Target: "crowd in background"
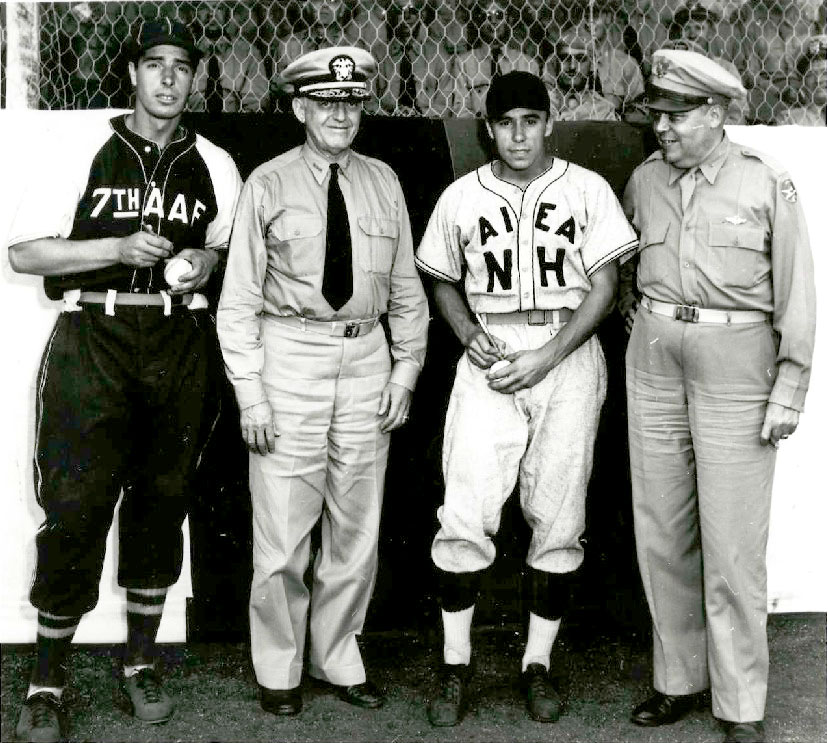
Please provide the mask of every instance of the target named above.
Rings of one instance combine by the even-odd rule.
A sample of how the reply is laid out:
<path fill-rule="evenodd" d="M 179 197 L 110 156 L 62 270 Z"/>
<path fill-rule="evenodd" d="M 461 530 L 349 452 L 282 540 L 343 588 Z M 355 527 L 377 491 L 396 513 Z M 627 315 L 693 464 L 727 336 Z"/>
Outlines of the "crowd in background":
<path fill-rule="evenodd" d="M 817 0 L 696 0 L 689 6 L 686 0 L 343 0 L 247 0 L 184 2 L 118 2 L 40 3 L 41 53 L 41 108 L 129 107 L 130 95 L 123 44 L 137 20 L 162 15 L 190 23 L 205 54 L 189 106 L 190 110 L 219 112 L 287 110 L 279 73 L 302 53 L 324 46 L 345 43 L 370 49 L 380 66 L 368 112 L 387 115 L 443 117 L 480 115 L 491 77 L 517 69 L 539 73 L 548 88 L 555 117 L 564 120 L 608 120 L 647 121 L 642 95 L 653 51 L 666 46 L 695 50 L 711 56 L 740 77 L 749 95 L 729 110 L 729 123 L 826 125 L 826 4 Z"/>

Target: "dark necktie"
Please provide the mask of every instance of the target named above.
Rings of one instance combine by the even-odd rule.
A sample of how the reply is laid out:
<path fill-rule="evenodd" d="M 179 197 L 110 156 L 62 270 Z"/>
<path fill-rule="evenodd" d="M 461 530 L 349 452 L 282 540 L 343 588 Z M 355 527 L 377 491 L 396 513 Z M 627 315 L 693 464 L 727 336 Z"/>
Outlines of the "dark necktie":
<path fill-rule="evenodd" d="M 491 80 L 498 78 L 501 74 L 499 70 L 498 63 L 503 51 L 501 45 L 495 45 L 492 47 L 491 66 Z"/>
<path fill-rule="evenodd" d="M 330 177 L 328 192 L 325 266 L 322 284 L 322 294 L 334 310 L 339 310 L 350 298 L 353 292 L 351 236 L 346 205 L 338 180 L 339 165 L 335 163 L 330 165 Z"/>
<path fill-rule="evenodd" d="M 401 81 L 399 101 L 399 106 L 404 107 L 415 108 L 416 98 L 416 94 L 415 81 L 413 73 L 413 68 L 409 50 L 406 46 L 403 51 L 403 55 L 400 61 L 400 75 Z"/>
<path fill-rule="evenodd" d="M 223 92 L 221 84 L 221 70 L 219 60 L 215 52 L 209 56 L 207 67 L 207 82 L 205 88 L 205 103 L 207 112 L 214 114 L 222 112 L 223 106 Z"/>

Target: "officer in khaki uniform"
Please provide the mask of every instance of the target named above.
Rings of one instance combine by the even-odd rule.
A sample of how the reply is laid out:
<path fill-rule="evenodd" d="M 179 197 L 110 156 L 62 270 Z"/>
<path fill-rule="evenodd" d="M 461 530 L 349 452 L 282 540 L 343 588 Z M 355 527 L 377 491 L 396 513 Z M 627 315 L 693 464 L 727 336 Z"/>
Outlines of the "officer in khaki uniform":
<path fill-rule="evenodd" d="M 635 170 L 625 192 L 625 211 L 640 233 L 637 276 L 639 308 L 630 282 L 622 280 L 621 308 L 635 318 L 626 358 L 632 486 L 638 561 L 653 621 L 655 695 L 633 710 L 632 722 L 648 727 L 674 722 L 700 702 L 699 692 L 711 689 L 713 714 L 724 723 L 727 741 L 762 741 L 768 670 L 766 626 L 766 546 L 776 448 L 796 429 L 809 381 L 815 324 L 815 293 L 808 235 L 796 188 L 788 174 L 760 153 L 732 142 L 722 129 L 728 102 L 745 94 L 740 82 L 713 61 L 693 51 L 661 50 L 655 53 L 648 98 L 660 149 Z"/>
<path fill-rule="evenodd" d="M 225 362 L 241 409 L 241 430 L 250 450 L 250 479 L 254 524 L 254 574 L 250 600 L 251 650 L 263 708 L 275 714 L 297 714 L 301 708 L 300 686 L 308 610 L 311 614 L 309 674 L 334 685 L 342 698 L 361 707 L 380 707 L 383 696 L 367 679 L 355 637 L 361 632 L 376 573 L 378 531 L 390 432 L 406 422 L 413 388 L 424 361 L 428 315 L 426 299 L 415 266 L 409 218 L 399 180 L 388 165 L 350 150 L 376 63 L 370 53 L 355 47 L 334 47 L 305 54 L 286 68 L 282 76 L 293 86 L 293 112 L 306 128 L 306 142 L 255 169 L 244 187 L 232 235 L 228 264 L 218 312 L 218 331 Z M 309 563 L 311 529 L 322 517 L 321 546 L 314 562 L 312 598 L 302 579 Z M 391 338 L 390 352 L 379 317 L 387 312 Z"/>

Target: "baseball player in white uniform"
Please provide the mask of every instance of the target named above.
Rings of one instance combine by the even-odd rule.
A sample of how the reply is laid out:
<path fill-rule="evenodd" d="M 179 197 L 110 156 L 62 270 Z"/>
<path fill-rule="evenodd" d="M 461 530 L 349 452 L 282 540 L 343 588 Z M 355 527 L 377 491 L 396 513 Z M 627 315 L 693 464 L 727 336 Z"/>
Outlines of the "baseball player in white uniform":
<path fill-rule="evenodd" d="M 486 97 L 487 128 L 499 158 L 458 179 L 441 194 L 416 255 L 418 267 L 436 280 L 434 290 L 438 308 L 466 349 L 460 360 L 446 418 L 443 458 L 445 501 L 438 514 L 441 527 L 432 544 L 432 557 L 439 571 L 444 640 L 444 660 L 439 691 L 429 701 L 428 716 L 434 726 L 456 725 L 464 713 L 471 652 L 470 630 L 481 572 L 493 562 L 501 509 L 519 479 L 522 511 L 533 532 L 527 558 L 534 586 L 521 679 L 530 715 L 538 721 L 553 722 L 559 717 L 560 699 L 549 677 L 550 654 L 566 606 L 573 573 L 584 559 L 580 539 L 585 527 L 585 501 L 600 410 L 606 393 L 606 364 L 595 330 L 613 304 L 617 281 L 617 259 L 636 248 L 637 239 L 608 183 L 596 173 L 545 153 L 544 142 L 552 127 L 548 94 L 539 77 L 527 72 L 512 72 L 495 80 Z"/>

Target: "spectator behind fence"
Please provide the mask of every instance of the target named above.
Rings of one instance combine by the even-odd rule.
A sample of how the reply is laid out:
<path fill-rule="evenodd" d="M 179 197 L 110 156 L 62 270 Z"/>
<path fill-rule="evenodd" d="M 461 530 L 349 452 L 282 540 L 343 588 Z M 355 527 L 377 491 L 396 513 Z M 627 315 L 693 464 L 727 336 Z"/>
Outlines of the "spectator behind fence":
<path fill-rule="evenodd" d="M 600 81 L 596 74 L 589 41 L 571 30 L 565 34 L 556 47 L 556 53 L 545 63 L 543 80 L 550 97 L 553 118 L 564 121 L 593 120 L 615 121 L 620 119 L 614 103 L 602 94 Z"/>
<path fill-rule="evenodd" d="M 790 107 L 781 114 L 778 124 L 796 124 L 808 126 L 826 126 L 826 99 L 828 93 L 826 79 L 826 35 L 811 38 L 797 64 L 797 71 L 801 79 L 799 87 L 797 105 Z"/>
<path fill-rule="evenodd" d="M 207 111 L 212 113 L 262 111 L 269 107 L 269 81 L 263 56 L 255 46 L 241 33 L 242 27 L 233 21 L 233 6 L 229 3 L 200 2 L 197 6 L 196 34 L 200 33 L 199 46 L 205 56 L 196 73 L 192 93 L 188 102 L 188 109 L 192 111 Z M 243 3 L 233 3 L 237 6 Z"/>
<path fill-rule="evenodd" d="M 515 39 L 519 44 L 523 53 L 541 62 L 554 53 L 555 45 L 561 34 L 562 30 L 572 23 L 568 13 L 555 12 L 560 6 L 541 0 L 525 0 L 520 9 L 520 20 L 514 29 Z"/>
<path fill-rule="evenodd" d="M 810 32 L 810 25 L 802 8 L 793 0 L 748 0 L 739 12 L 739 26 L 742 32 L 742 45 L 741 65 L 743 72 L 742 78 L 748 91 L 749 120 L 753 123 L 773 123 L 786 107 L 786 93 L 790 93 L 787 101 L 794 102 L 792 85 L 796 80 L 796 64 Z"/>
<path fill-rule="evenodd" d="M 589 51 L 592 57 L 593 71 L 599 81 L 603 97 L 612 102 L 615 108 L 621 110 L 630 101 L 645 92 L 642 74 L 635 60 L 615 45 L 623 43 L 619 33 L 611 35 L 616 19 L 623 13 L 615 0 L 609 0 L 595 5 L 579 26 L 569 29 L 563 34 L 562 40 L 570 41 L 577 36 L 587 41 Z"/>
<path fill-rule="evenodd" d="M 389 7 L 386 14 L 385 33 L 388 39 L 388 50 L 379 63 L 379 72 L 375 82 L 376 98 L 366 105 L 366 111 L 408 116 L 423 115 L 440 116 L 446 111 L 450 90 L 446 90 L 451 79 L 445 73 L 453 59 L 438 42 L 428 36 L 427 31 L 434 14 L 433 9 L 423 0 L 400 0 Z M 432 105 L 432 98 L 438 98 L 436 105 Z"/>
<path fill-rule="evenodd" d="M 697 5 L 679 9 L 673 18 L 669 31 L 670 39 L 664 48 L 693 51 L 701 54 L 714 61 L 737 79 L 741 78 L 739 70 L 731 60 L 714 54 L 711 48 L 717 25 L 720 19 L 716 12 Z M 747 124 L 748 106 L 746 98 L 730 99 L 726 114 L 726 124 Z"/>
<path fill-rule="evenodd" d="M 439 43 L 448 54 L 461 54 L 469 50 L 468 27 L 470 19 L 470 10 L 467 6 L 467 0 L 429 0 L 429 4 L 433 9 L 434 15 L 427 29 L 430 38 Z"/>
<path fill-rule="evenodd" d="M 649 74 L 652 56 L 655 51 L 662 47 L 668 37 L 667 28 L 659 6 L 652 0 L 621 0 L 621 9 L 628 19 L 625 34 L 625 47 L 633 58 L 639 63 L 644 77 Z M 671 16 L 671 11 L 667 17 Z"/>
<path fill-rule="evenodd" d="M 475 5 L 472 11 L 472 32 L 474 40 L 472 50 L 458 57 L 454 77 L 454 89 L 451 107 L 456 116 L 482 116 L 485 110 L 485 99 L 490 83 L 494 78 L 515 70 L 540 74 L 540 66 L 537 60 L 523 53 L 513 40 L 512 31 L 518 20 L 514 6 L 507 0 L 491 0 Z"/>

